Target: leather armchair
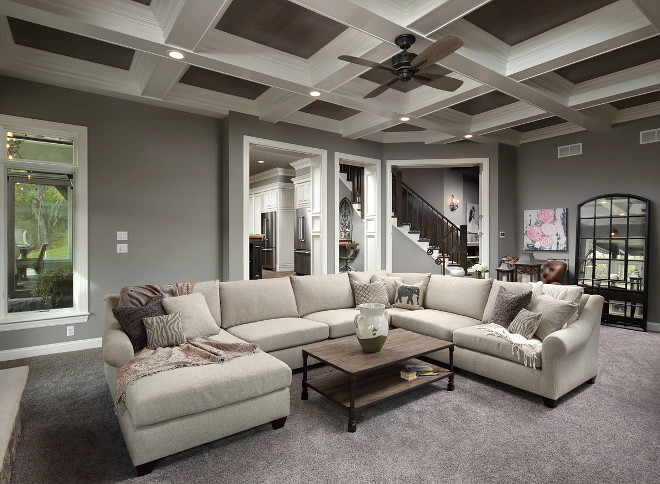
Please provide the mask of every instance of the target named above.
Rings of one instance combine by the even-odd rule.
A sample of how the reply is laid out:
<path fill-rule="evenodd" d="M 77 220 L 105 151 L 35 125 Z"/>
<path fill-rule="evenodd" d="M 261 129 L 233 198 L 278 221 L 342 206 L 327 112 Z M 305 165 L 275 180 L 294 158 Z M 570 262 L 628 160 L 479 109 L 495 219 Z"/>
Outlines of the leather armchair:
<path fill-rule="evenodd" d="M 568 265 L 565 262 L 556 260 L 537 260 L 542 264 L 540 271 L 541 281 L 545 284 L 562 284 L 564 275 Z"/>

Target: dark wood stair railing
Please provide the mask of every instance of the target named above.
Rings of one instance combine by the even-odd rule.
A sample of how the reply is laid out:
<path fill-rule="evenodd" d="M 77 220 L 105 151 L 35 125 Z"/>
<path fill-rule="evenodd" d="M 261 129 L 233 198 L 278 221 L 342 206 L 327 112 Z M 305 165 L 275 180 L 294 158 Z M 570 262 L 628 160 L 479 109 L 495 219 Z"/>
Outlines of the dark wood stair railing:
<path fill-rule="evenodd" d="M 345 164 L 339 164 L 339 173 L 345 173 L 348 182 L 351 182 L 352 198 L 351 203 L 359 205 L 359 210 L 361 218 L 364 219 L 365 216 L 363 208 L 364 193 L 365 189 L 364 184 L 364 167 Z"/>
<path fill-rule="evenodd" d="M 435 263 L 442 266 L 444 275 L 445 264 L 448 260 L 453 263 L 457 263 L 467 270 L 467 225 L 458 226 L 452 222 L 410 187 L 402 181 L 402 175 L 400 171 L 392 174 L 393 192 L 393 199 L 392 210 L 397 219 L 398 227 L 409 225 L 408 234 L 419 234 L 419 241 L 430 243 L 426 254 L 433 256 L 434 251 L 438 250 L 438 255 L 435 259 Z M 458 245 L 463 249 L 463 253 L 458 255 L 448 254 L 454 245 Z"/>

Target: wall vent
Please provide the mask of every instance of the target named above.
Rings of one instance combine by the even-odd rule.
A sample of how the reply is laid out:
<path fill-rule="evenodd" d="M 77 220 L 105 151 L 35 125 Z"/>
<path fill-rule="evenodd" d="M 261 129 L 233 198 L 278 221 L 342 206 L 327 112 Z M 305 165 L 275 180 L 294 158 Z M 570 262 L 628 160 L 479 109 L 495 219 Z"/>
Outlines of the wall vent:
<path fill-rule="evenodd" d="M 558 147 L 558 158 L 566 157 L 570 156 L 581 155 L 582 153 L 582 143 L 576 143 L 578 144 L 567 145 Z"/>
<path fill-rule="evenodd" d="M 656 129 L 641 131 L 640 134 L 640 144 L 644 144 L 656 142 L 660 142 L 660 128 Z"/>

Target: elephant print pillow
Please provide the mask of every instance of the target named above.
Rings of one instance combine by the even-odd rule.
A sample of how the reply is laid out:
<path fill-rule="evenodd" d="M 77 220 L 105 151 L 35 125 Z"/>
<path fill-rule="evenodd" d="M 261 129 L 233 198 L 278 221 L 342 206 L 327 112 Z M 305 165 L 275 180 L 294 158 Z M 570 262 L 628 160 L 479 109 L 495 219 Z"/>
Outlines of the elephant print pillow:
<path fill-rule="evenodd" d="M 394 307 L 414 310 L 423 309 L 422 304 L 426 287 L 425 281 L 412 285 L 407 285 L 395 280 L 395 294 Z"/>

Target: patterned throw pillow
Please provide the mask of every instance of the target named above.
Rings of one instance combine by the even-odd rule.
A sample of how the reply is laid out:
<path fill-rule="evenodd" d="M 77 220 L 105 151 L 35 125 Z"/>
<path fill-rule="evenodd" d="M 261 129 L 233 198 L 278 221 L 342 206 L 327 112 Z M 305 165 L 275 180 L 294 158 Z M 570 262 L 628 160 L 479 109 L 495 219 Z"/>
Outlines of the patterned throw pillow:
<path fill-rule="evenodd" d="M 129 338 L 135 352 L 142 350 L 147 344 L 147 333 L 142 320 L 146 317 L 153 317 L 167 314 L 166 313 L 162 303 L 164 297 L 163 294 L 158 294 L 148 301 L 146 305 L 138 307 L 134 306 L 126 306 L 113 308 L 113 314 Z"/>
<path fill-rule="evenodd" d="M 353 282 L 352 284 L 355 301 L 357 306 L 368 303 L 377 303 L 384 304 L 387 308 L 389 305 L 386 283 L 382 280 L 371 284 L 359 282 Z"/>
<path fill-rule="evenodd" d="M 507 290 L 503 287 L 500 287 L 489 321 L 491 323 L 495 323 L 507 328 L 521 309 L 528 309 L 532 298 L 532 290 L 521 294 L 517 294 Z"/>
<path fill-rule="evenodd" d="M 394 304 L 394 300 L 396 295 L 396 290 L 395 281 L 403 282 L 403 278 L 396 276 L 383 276 L 374 274 L 371 278 L 371 284 L 380 280 L 384 280 L 386 284 L 389 303 L 390 305 Z"/>
<path fill-rule="evenodd" d="M 407 285 L 395 280 L 396 294 L 394 302 L 394 307 L 414 310 L 425 309 L 421 306 L 421 302 L 424 300 L 424 294 L 427 286 L 425 282 L 421 282 L 416 284 Z"/>
<path fill-rule="evenodd" d="M 525 309 L 521 309 L 510 324 L 508 328 L 508 331 L 513 334 L 519 334 L 528 339 L 532 338 L 536 331 L 541 321 L 542 315 L 541 313 L 534 313 Z"/>
<path fill-rule="evenodd" d="M 164 316 L 148 317 L 143 319 L 147 335 L 147 347 L 152 350 L 162 347 L 167 347 L 180 345 L 186 342 L 182 327 L 180 313 L 175 311 L 175 313 L 163 315 Z"/>

